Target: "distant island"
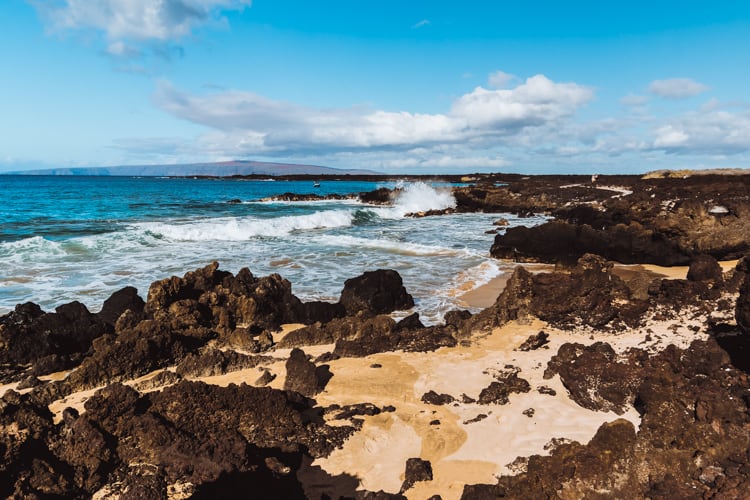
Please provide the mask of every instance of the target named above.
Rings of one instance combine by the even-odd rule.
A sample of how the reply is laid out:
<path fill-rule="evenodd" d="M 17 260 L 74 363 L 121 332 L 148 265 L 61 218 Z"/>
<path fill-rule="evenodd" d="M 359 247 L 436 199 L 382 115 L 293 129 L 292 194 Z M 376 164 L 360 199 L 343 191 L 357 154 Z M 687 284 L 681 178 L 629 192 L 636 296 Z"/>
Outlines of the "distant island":
<path fill-rule="evenodd" d="M 143 165 L 100 167 L 71 167 L 5 172 L 0 173 L 0 175 L 41 175 L 64 176 L 167 176 L 171 177 L 194 176 L 213 176 L 220 177 L 253 175 L 274 176 L 297 175 L 379 175 L 376 171 L 361 169 L 341 169 L 312 165 L 236 160 L 234 161 L 161 165 Z"/>

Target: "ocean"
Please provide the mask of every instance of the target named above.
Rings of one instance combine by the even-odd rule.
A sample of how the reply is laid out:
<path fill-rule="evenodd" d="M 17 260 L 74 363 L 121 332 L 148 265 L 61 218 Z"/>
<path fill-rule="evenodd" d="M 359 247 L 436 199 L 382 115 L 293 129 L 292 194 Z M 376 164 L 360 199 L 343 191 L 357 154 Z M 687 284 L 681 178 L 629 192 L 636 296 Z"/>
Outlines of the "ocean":
<path fill-rule="evenodd" d="M 444 313 L 461 305 L 458 291 L 473 288 L 508 270 L 510 266 L 488 257 L 494 235 L 485 233 L 500 216 L 509 220 L 511 226 L 542 223 L 543 217 L 519 218 L 509 214 L 457 214 L 419 218 L 404 217 L 405 213 L 450 207 L 455 204 L 448 184 L 406 183 L 392 207 L 372 206 L 355 201 L 271 202 L 258 200 L 286 193 L 349 194 L 385 187 L 394 188 L 397 184 L 350 181 L 323 181 L 318 188 L 309 181 L 106 177 L 0 176 L 2 199 L 0 206 L 0 314 L 5 314 L 17 304 L 32 300 L 46 310 L 77 299 L 96 312 L 107 297 L 124 286 L 135 286 L 145 300 L 150 282 L 200 268 L 217 259 L 221 269 L 235 273 L 247 266 L 256 277 L 276 273 L 291 281 L 293 292 L 303 300 L 337 300 L 345 280 L 369 270 L 386 268 L 398 270 L 416 303 L 415 309 L 426 323 L 440 322 Z"/>

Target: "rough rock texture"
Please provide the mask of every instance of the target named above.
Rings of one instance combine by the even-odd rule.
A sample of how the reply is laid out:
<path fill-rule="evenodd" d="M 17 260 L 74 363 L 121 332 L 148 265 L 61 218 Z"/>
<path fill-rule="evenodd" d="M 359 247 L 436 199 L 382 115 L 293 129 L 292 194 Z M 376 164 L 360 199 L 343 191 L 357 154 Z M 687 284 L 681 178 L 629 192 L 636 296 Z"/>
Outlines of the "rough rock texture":
<path fill-rule="evenodd" d="M 632 351 L 630 362 L 618 362 L 616 354 L 609 344 L 597 342 L 589 346 L 578 344 L 563 344 L 556 355 L 552 357 L 544 374 L 544 379 L 549 379 L 558 373 L 572 400 L 584 408 L 600 411 L 613 411 L 621 415 L 628 405 L 632 404 L 638 379 L 632 365 L 639 357 L 644 358 L 645 354 L 639 351 Z M 590 391 L 590 387 L 596 387 L 596 391 Z"/>
<path fill-rule="evenodd" d="M 543 347 L 549 343 L 549 335 L 543 331 L 540 331 L 538 334 L 528 337 L 518 348 L 519 351 L 529 351 L 538 349 Z"/>
<path fill-rule="evenodd" d="M 599 498 L 604 490 L 610 498 L 743 498 L 750 483 L 750 414 L 748 410 L 750 382 L 746 373 L 735 368 L 726 352 L 714 340 L 693 342 L 686 351 L 670 346 L 664 351 L 650 357 L 636 350 L 622 359 L 612 358 L 605 346 L 595 344 L 589 348 L 562 346 L 560 357 L 550 364 L 562 377 L 574 400 L 587 407 L 616 408 L 624 401 L 632 401 L 641 416 L 641 424 L 637 434 L 630 421 L 618 420 L 602 425 L 592 440 L 584 446 L 576 442 L 558 445 L 549 456 L 531 456 L 525 473 L 501 477 L 497 485 L 471 485 L 465 487 L 463 498 Z M 623 382 L 617 386 L 613 381 L 618 375 Z M 575 355 L 575 364 L 563 359 Z M 561 365 L 567 366 L 562 376 Z"/>
<path fill-rule="evenodd" d="M 721 267 L 716 259 L 709 255 L 699 255 L 691 261 L 687 275 L 687 279 L 691 281 L 695 281 L 710 282 L 719 285 L 723 283 L 723 272 Z"/>
<path fill-rule="evenodd" d="M 397 310 L 409 309 L 415 305 L 413 299 L 403 286 L 402 278 L 395 270 L 378 270 L 365 273 L 359 277 L 346 280 L 339 302 L 345 307 L 347 314 L 351 315 L 361 312 L 368 314 L 385 314 Z"/>
<path fill-rule="evenodd" d="M 286 498 L 304 498 L 304 493 L 295 475 L 303 459 L 327 454 L 353 431 L 351 427 L 330 427 L 310 420 L 305 416 L 310 408 L 304 400 L 274 389 L 239 386 L 220 387 L 184 381 L 161 391 L 144 395 L 126 386 L 114 384 L 99 391 L 86 402 L 86 413 L 66 411 L 62 423 L 56 427 L 48 410 L 11 391 L 0 400 L 0 494 L 4 497 L 30 498 L 51 496 L 70 497 L 91 497 L 96 491 L 116 493 L 127 487 L 134 498 L 165 498 L 170 487 L 181 484 L 199 498 L 211 494 L 235 495 L 241 491 L 252 491 L 261 496 L 270 495 Z"/>
<path fill-rule="evenodd" d="M 454 397 L 448 394 L 439 394 L 432 390 L 431 390 L 421 396 L 421 401 L 428 404 L 437 405 L 444 405 L 452 403 L 456 401 Z"/>
<path fill-rule="evenodd" d="M 10 313 L 0 317 L 0 363 L 3 367 L 0 371 L 0 381 L 19 380 L 28 365 L 43 361 L 35 371 L 36 376 L 64 369 L 78 362 L 81 356 L 89 351 L 94 340 L 106 333 L 107 326 L 78 301 L 57 307 L 54 313 L 45 313 L 36 304 L 28 303 L 19 305 Z"/>
<path fill-rule="evenodd" d="M 509 403 L 509 395 L 513 393 L 524 393 L 529 392 L 531 388 L 528 382 L 518 376 L 516 371 L 510 370 L 496 375 L 496 381 L 491 382 L 489 386 L 485 388 L 480 392 L 478 400 L 479 404 L 496 404 L 503 405 Z"/>
<path fill-rule="evenodd" d="M 597 256 L 587 255 L 580 259 L 575 267 L 568 273 L 561 272 L 533 274 L 520 267 L 516 269 L 494 305 L 464 322 L 462 328 L 466 334 L 476 329 L 487 330 L 528 315 L 533 315 L 556 325 L 584 324 L 594 327 L 602 327 L 609 324 L 637 324 L 647 304 L 632 297 L 630 290 L 621 279 L 612 273 L 612 264 Z"/>
<path fill-rule="evenodd" d="M 560 176 L 542 176 L 531 179 L 506 178 L 507 186 L 464 188 L 455 192 L 459 211 L 497 210 L 515 213 L 542 212 L 554 215 L 557 220 L 532 228 L 511 228 L 496 237 L 491 253 L 495 257 L 530 262 L 573 262 L 586 253 L 595 253 L 609 259 L 625 263 L 650 263 L 664 265 L 687 264 L 697 256 L 707 254 L 719 259 L 736 259 L 750 251 L 750 242 L 746 236 L 750 231 L 750 176 L 693 175 L 682 178 L 640 178 L 629 176 L 603 176 L 594 186 L 588 179 Z M 613 192 L 600 184 L 619 186 L 619 192 Z"/>
<path fill-rule="evenodd" d="M 736 313 L 735 315 L 738 327 L 747 335 L 750 335 L 750 274 L 748 274 L 740 287 L 739 294 L 736 304 Z"/>
<path fill-rule="evenodd" d="M 284 385 L 285 390 L 298 392 L 304 396 L 312 398 L 324 388 L 330 377 L 327 376 L 328 372 L 324 366 L 318 367 L 308 359 L 305 353 L 301 349 L 293 348 L 286 363 L 286 371 L 287 375 Z"/>
<path fill-rule="evenodd" d="M 424 327 L 416 315 L 410 315 L 397 323 L 392 318 L 383 315 L 372 317 L 362 314 L 332 320 L 325 324 L 318 323 L 290 332 L 279 343 L 279 347 L 295 347 L 335 343 L 334 355 L 339 356 L 358 357 L 376 353 L 396 350 L 417 351 L 429 351 L 445 346 L 452 346 L 456 344 L 454 336 L 456 329 L 450 326 Z"/>
<path fill-rule="evenodd" d="M 220 375 L 230 372 L 256 367 L 261 364 L 270 362 L 272 358 L 265 356 L 247 355 L 229 350 L 208 349 L 199 354 L 189 354 L 185 358 L 176 368 L 176 373 L 184 377 L 202 377 Z"/>
<path fill-rule="evenodd" d="M 143 299 L 139 296 L 136 288 L 132 287 L 126 287 L 114 293 L 104 302 L 101 310 L 97 316 L 105 323 L 114 328 L 119 318 L 125 311 L 129 310 L 136 315 L 142 315 L 145 305 Z"/>
<path fill-rule="evenodd" d="M 416 482 L 425 481 L 431 481 L 433 478 L 433 473 L 431 464 L 429 461 L 418 458 L 409 458 L 406 463 L 405 470 L 405 478 L 400 491 L 403 493 L 412 487 Z"/>

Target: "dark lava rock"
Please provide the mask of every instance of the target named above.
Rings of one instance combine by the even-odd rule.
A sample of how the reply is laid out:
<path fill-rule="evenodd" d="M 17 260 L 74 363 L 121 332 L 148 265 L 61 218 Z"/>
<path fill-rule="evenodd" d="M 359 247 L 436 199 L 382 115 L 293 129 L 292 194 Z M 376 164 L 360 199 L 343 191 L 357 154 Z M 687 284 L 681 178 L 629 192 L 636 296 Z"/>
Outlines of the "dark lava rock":
<path fill-rule="evenodd" d="M 477 416 L 471 419 L 469 419 L 463 422 L 465 425 L 478 422 L 488 417 L 487 416 L 486 414 L 478 414 Z"/>
<path fill-rule="evenodd" d="M 44 383 L 34 375 L 29 376 L 20 381 L 16 388 L 17 390 L 21 390 L 28 389 L 40 386 Z"/>
<path fill-rule="evenodd" d="M 255 367 L 261 364 L 271 362 L 272 358 L 265 356 L 260 356 L 248 355 L 229 350 L 209 349 L 199 354 L 188 354 L 185 358 L 176 368 L 176 373 L 182 376 L 201 377 L 220 375 L 231 372 Z"/>
<path fill-rule="evenodd" d="M 587 347 L 565 346 L 567 361 L 559 359 L 552 363 L 569 365 L 561 372 L 570 372 L 564 382 L 577 402 L 592 407 L 617 407 L 621 401 L 631 401 L 642 418 L 637 434 L 630 421 L 620 420 L 603 424 L 589 444 L 564 443 L 554 448 L 548 457 L 531 456 L 525 473 L 501 477 L 496 485 L 478 485 L 464 490 L 475 494 L 496 494 L 509 498 L 545 498 L 549 497 L 598 498 L 602 491 L 615 498 L 735 498 L 749 482 L 750 457 L 748 453 L 750 420 L 747 394 L 750 389 L 750 381 L 747 374 L 733 367 L 728 356 L 712 338 L 707 341 L 694 341 L 685 351 L 672 346 L 650 357 L 639 350 L 615 358 L 605 345 Z M 590 373 L 586 381 L 574 382 L 575 376 Z M 620 388 L 616 388 L 615 378 L 619 378 Z"/>
<path fill-rule="evenodd" d="M 638 263 L 649 263 L 668 266 L 688 264 L 691 255 L 680 250 L 675 242 L 669 240 L 665 235 L 646 228 L 636 222 L 628 224 L 618 224 L 603 230 L 597 230 L 588 225 L 576 225 L 561 221 L 552 221 L 538 226 L 530 227 L 520 226 L 507 229 L 505 233 L 497 235 L 490 251 L 491 255 L 496 258 L 511 259 L 522 262 L 550 262 L 573 263 L 587 253 L 598 254 L 607 259 L 629 264 Z"/>
<path fill-rule="evenodd" d="M 723 284 L 723 272 L 721 267 L 716 259 L 709 255 L 702 254 L 702 255 L 697 256 L 691 261 L 687 275 L 687 279 L 691 281 L 698 281 L 711 282 L 717 284 Z"/>
<path fill-rule="evenodd" d="M 266 386 L 276 378 L 276 375 L 272 373 L 268 370 L 264 368 L 262 375 L 255 381 L 255 385 L 260 386 Z"/>
<path fill-rule="evenodd" d="M 635 325 L 640 321 L 641 315 L 648 307 L 648 303 L 632 298 L 629 289 L 621 279 L 612 273 L 613 264 L 595 255 L 586 255 L 580 259 L 575 267 L 568 273 L 561 272 L 533 274 L 521 267 L 516 268 L 494 305 L 465 321 L 462 327 L 466 336 L 475 330 L 487 331 L 513 320 L 532 315 L 559 326 L 566 326 L 582 323 L 593 327 Z"/>
<path fill-rule="evenodd" d="M 554 396 L 556 395 L 556 391 L 553 389 L 547 386 L 541 386 L 537 388 L 537 391 L 541 394 L 549 395 Z"/>
<path fill-rule="evenodd" d="M 414 305 L 413 297 L 405 290 L 400 276 L 395 270 L 381 270 L 366 272 L 360 276 L 346 280 L 339 302 L 345 307 L 347 314 L 355 314 L 361 311 L 367 314 L 385 314 L 397 310 L 411 309 Z"/>
<path fill-rule="evenodd" d="M 307 397 L 312 398 L 324 388 L 330 377 L 326 378 L 324 369 L 322 370 L 309 360 L 302 349 L 293 348 L 286 363 L 286 377 L 284 385 L 284 390 L 295 391 Z"/>
<path fill-rule="evenodd" d="M 527 351 L 539 349 L 549 343 L 549 335 L 541 330 L 538 334 L 531 336 L 524 341 L 518 348 L 519 351 Z"/>
<path fill-rule="evenodd" d="M 603 411 L 614 411 L 621 415 L 632 401 L 637 381 L 631 364 L 617 362 L 617 355 L 608 343 L 597 342 L 589 346 L 567 343 L 562 345 L 555 356 L 551 357 L 543 378 L 548 379 L 558 373 L 563 384 L 569 392 L 571 398 L 582 407 L 592 410 Z M 636 357 L 643 353 L 632 350 L 632 355 Z M 595 385 L 596 391 L 589 390 Z"/>
<path fill-rule="evenodd" d="M 88 352 L 94 340 L 104 334 L 107 329 L 104 323 L 79 302 L 73 302 L 57 307 L 54 313 L 44 313 L 37 305 L 29 303 L 16 306 L 14 311 L 0 318 L 0 364 L 12 367 L 19 367 L 36 362 L 50 356 L 56 356 L 55 362 L 50 364 L 48 359 L 44 365 L 55 371 L 70 367 L 81 355 Z M 37 376 L 49 373 L 41 365 L 33 371 Z"/>
<path fill-rule="evenodd" d="M 456 401 L 454 397 L 448 394 L 439 394 L 431 390 L 421 396 L 421 401 L 428 404 L 437 405 L 444 405 L 452 403 Z"/>
<path fill-rule="evenodd" d="M 138 294 L 137 289 L 129 286 L 122 289 L 114 293 L 104 302 L 101 310 L 97 316 L 105 323 L 114 328 L 118 319 L 127 309 L 138 315 L 142 315 L 145 306 L 145 302 Z"/>
<path fill-rule="evenodd" d="M 525 393 L 531 390 L 529 383 L 524 379 L 518 377 L 517 372 L 513 371 L 509 371 L 501 373 L 496 376 L 497 381 L 491 382 L 489 386 L 483 389 L 480 393 L 478 400 L 479 404 L 498 404 L 503 405 L 509 403 L 509 395 L 513 393 Z"/>
<path fill-rule="evenodd" d="M 348 340 L 340 340 L 336 342 L 334 353 L 344 357 L 361 357 L 381 352 L 400 351 L 423 352 L 435 350 L 441 347 L 454 347 L 457 343 L 450 330 L 439 326 L 426 328 L 419 330 L 395 330 L 386 335 L 370 337 L 363 336 Z"/>
<path fill-rule="evenodd" d="M 318 345 L 335 343 L 340 340 L 353 340 L 359 338 L 376 338 L 390 335 L 396 328 L 396 322 L 388 316 L 378 316 L 371 318 L 364 318 L 357 316 L 346 316 L 348 317 L 334 319 L 327 323 L 317 323 L 293 331 L 287 334 L 278 344 L 280 348 L 291 347 L 298 347 L 308 345 Z"/>
<path fill-rule="evenodd" d="M 279 343 L 279 347 L 298 347 L 307 345 L 336 344 L 333 354 L 339 357 L 359 357 L 380 352 L 399 350 L 414 351 L 429 351 L 445 346 L 452 346 L 456 344 L 452 329 L 440 327 L 419 328 L 420 323 L 417 316 L 410 316 L 398 323 L 388 316 L 383 315 L 371 317 L 357 315 L 334 319 L 324 324 L 316 323 L 289 333 Z"/>
<path fill-rule="evenodd" d="M 384 409 L 382 410 L 373 404 L 371 403 L 358 403 L 360 404 L 346 405 L 340 408 L 337 404 L 330 408 L 332 411 L 336 411 L 336 413 L 333 417 L 333 419 L 340 420 L 344 419 L 346 420 L 350 420 L 354 417 L 359 416 L 374 416 L 388 410 Z"/>
<path fill-rule="evenodd" d="M 427 481 L 431 481 L 433 478 L 433 472 L 430 462 L 419 458 L 409 458 L 406 463 L 405 472 L 405 478 L 400 491 L 403 493 L 412 487 L 416 482 Z"/>
<path fill-rule="evenodd" d="M 737 299 L 735 316 L 737 324 L 746 335 L 750 335 L 750 274 L 748 274 L 740 287 L 738 299 Z"/>
<path fill-rule="evenodd" d="M 359 198 L 363 203 L 374 204 L 386 204 L 391 202 L 391 197 L 392 191 L 389 189 L 384 187 L 368 192 L 363 192 L 359 194 Z"/>
<path fill-rule="evenodd" d="M 167 370 L 163 370 L 152 377 L 146 380 L 141 381 L 134 386 L 137 390 L 142 392 L 169 385 L 173 385 L 182 380 L 183 378 L 180 374 Z"/>

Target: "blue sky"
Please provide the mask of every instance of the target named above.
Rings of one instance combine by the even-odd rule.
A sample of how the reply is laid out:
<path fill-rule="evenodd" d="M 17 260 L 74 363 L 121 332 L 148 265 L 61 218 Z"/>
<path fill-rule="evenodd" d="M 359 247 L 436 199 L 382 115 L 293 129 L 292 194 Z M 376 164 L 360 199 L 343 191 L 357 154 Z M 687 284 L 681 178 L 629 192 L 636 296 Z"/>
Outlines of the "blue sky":
<path fill-rule="evenodd" d="M 500 171 L 531 173 L 575 172 L 633 173 L 665 168 L 750 167 L 750 3 L 743 1 L 535 1 L 441 1 L 141 0 L 3 0 L 0 15 L 0 170 L 72 166 L 96 166 L 252 159 L 371 169 L 397 173 Z"/>

